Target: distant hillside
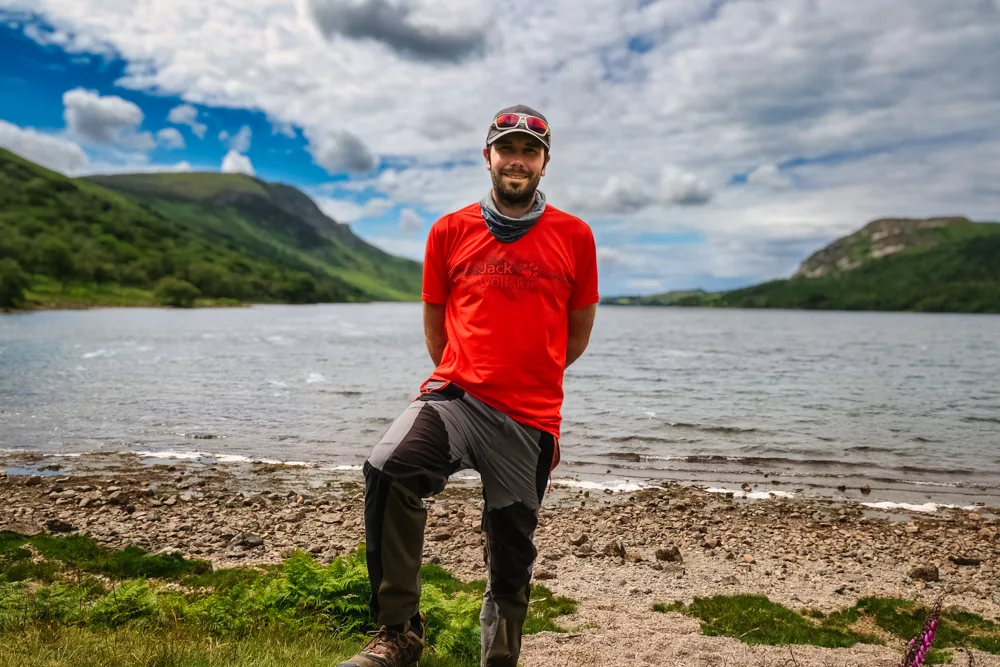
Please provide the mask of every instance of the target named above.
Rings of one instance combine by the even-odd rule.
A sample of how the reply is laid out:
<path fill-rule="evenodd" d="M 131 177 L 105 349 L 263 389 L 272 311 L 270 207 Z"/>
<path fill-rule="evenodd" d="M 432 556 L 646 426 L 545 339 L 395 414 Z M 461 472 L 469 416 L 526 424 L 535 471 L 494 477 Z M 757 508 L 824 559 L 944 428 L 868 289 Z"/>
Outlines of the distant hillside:
<path fill-rule="evenodd" d="M 837 240 L 806 259 L 790 279 L 772 281 L 741 289 L 712 293 L 697 291 L 675 292 L 646 296 L 611 297 L 603 301 L 611 304 L 722 307 L 959 312 L 1000 313 L 1000 224 L 969 221 L 961 217 L 920 219 L 882 219 L 873 221 L 857 232 Z"/>
<path fill-rule="evenodd" d="M 70 179 L 0 149 L 0 307 L 27 307 L 266 302 L 295 303 L 419 299 L 421 264 L 389 255 L 355 236 L 348 227 L 325 216 L 310 198 L 291 186 L 271 184 L 246 175 L 205 173 L 123 175 Z"/>

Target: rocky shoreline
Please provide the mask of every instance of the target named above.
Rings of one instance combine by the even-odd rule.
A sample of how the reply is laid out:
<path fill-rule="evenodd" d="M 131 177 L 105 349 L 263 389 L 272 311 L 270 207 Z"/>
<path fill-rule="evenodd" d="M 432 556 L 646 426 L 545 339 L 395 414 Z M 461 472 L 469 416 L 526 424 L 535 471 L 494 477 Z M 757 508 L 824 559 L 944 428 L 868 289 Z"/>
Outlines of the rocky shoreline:
<path fill-rule="evenodd" d="M 861 645 L 846 650 L 805 647 L 749 647 L 734 639 L 701 636 L 698 622 L 678 614 L 652 612 L 652 604 L 720 594 L 754 593 L 794 609 L 839 610 L 868 595 L 900 596 L 930 604 L 944 594 L 945 604 L 1000 620 L 1000 516 L 957 509 L 942 509 L 934 513 L 880 513 L 855 502 L 789 498 L 751 500 L 671 483 L 660 488 L 610 494 L 554 486 L 546 496 L 536 539 L 539 554 L 534 577 L 558 594 L 577 598 L 581 608 L 561 624 L 576 629 L 569 635 L 543 633 L 526 637 L 523 660 L 525 666 L 548 665 L 869 665 L 890 667 L 898 657 L 897 648 Z M 0 517 L 0 529 L 27 533 L 80 531 L 109 546 L 137 545 L 151 551 L 172 550 L 211 561 L 216 568 L 276 562 L 292 548 L 304 549 L 326 563 L 363 542 L 363 491 L 360 471 L 332 472 L 278 465 L 175 462 L 152 465 L 133 455 L 114 454 L 90 459 L 82 457 L 31 471 L 25 456 L 0 458 L 0 500 L 7 509 Z M 455 483 L 430 502 L 425 557 L 464 578 L 482 578 L 481 494 L 478 485 Z M 977 666 L 1000 666 L 1000 657 L 976 653 Z"/>

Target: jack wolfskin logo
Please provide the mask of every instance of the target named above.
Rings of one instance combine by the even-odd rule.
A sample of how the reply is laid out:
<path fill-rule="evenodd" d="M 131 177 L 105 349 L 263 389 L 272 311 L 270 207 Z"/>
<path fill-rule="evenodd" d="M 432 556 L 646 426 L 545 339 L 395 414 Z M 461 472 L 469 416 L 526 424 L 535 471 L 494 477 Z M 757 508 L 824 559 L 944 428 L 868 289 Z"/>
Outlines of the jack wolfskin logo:
<path fill-rule="evenodd" d="M 492 263 L 485 261 L 473 269 L 473 273 L 486 274 L 514 275 L 514 266 L 509 262 L 505 260 L 502 260 L 498 262 Z"/>
<path fill-rule="evenodd" d="M 507 249 L 476 257 L 458 270 L 457 277 L 472 281 L 472 288 L 480 294 L 485 294 L 488 290 L 497 289 L 510 300 L 515 300 L 521 292 L 538 292 L 540 280 L 565 280 L 565 277 L 547 272 L 535 261 L 525 259 Z"/>

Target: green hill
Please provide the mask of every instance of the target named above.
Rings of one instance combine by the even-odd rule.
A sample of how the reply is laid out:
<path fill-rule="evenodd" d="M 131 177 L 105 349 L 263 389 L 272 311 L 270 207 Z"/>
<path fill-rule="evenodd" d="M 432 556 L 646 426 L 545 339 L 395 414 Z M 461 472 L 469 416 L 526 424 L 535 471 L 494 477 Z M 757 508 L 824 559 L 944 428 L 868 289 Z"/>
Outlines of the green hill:
<path fill-rule="evenodd" d="M 1000 224 L 970 221 L 960 217 L 919 219 L 885 219 L 873 221 L 857 232 L 834 242 L 807 258 L 792 277 L 729 291 L 711 293 L 698 291 L 676 292 L 646 296 L 610 297 L 603 302 L 624 305 L 654 305 L 720 307 L 1000 313 Z"/>
<path fill-rule="evenodd" d="M 326 217 L 309 197 L 291 186 L 268 183 L 242 174 L 193 173 L 124 175 L 71 179 L 38 166 L 0 148 L 0 307 L 51 307 L 56 306 L 249 303 L 298 303 L 419 299 L 421 264 L 389 255 L 355 236 L 349 227 Z"/>

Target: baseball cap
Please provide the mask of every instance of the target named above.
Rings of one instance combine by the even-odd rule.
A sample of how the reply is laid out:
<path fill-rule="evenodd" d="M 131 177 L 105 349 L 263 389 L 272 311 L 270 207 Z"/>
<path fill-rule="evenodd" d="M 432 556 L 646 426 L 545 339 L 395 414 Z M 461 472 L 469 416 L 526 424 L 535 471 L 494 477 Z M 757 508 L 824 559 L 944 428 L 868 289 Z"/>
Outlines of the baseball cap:
<path fill-rule="evenodd" d="M 512 106 L 502 109 L 494 114 L 490 124 L 486 140 L 487 147 L 496 140 L 511 133 L 520 132 L 528 134 L 538 139 L 548 148 L 550 148 L 551 132 L 550 127 L 546 132 L 544 137 L 526 128 L 523 121 L 515 127 L 504 129 L 498 129 L 494 122 L 501 116 L 508 113 L 515 113 L 530 116 L 535 116 L 543 120 L 548 126 L 548 122 L 544 115 L 529 106 L 521 104 Z"/>

